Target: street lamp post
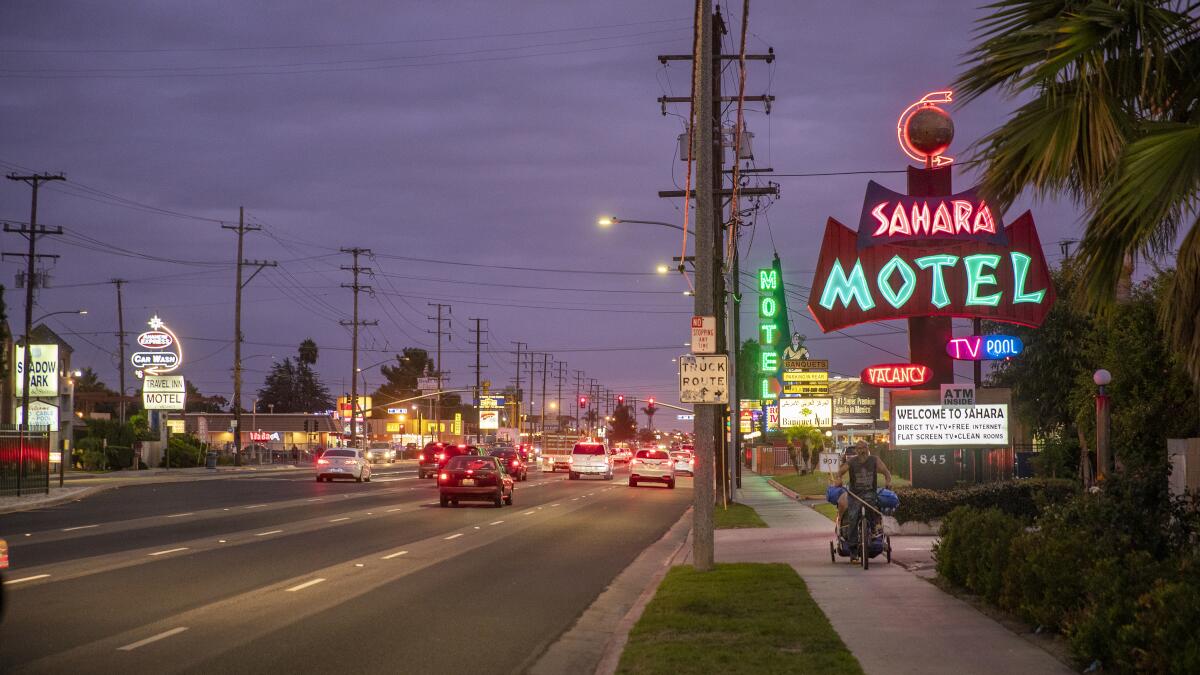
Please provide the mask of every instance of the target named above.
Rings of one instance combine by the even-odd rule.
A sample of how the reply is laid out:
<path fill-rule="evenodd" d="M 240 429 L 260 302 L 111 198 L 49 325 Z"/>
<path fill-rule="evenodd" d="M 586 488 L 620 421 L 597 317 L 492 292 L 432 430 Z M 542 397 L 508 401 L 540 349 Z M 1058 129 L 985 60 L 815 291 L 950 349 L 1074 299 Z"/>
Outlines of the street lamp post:
<path fill-rule="evenodd" d="M 1110 372 L 1105 369 L 1100 369 L 1094 373 L 1093 380 L 1097 387 L 1097 391 L 1095 399 L 1096 413 L 1096 460 L 1095 479 L 1096 483 L 1100 483 L 1108 477 L 1112 463 L 1110 455 L 1110 432 L 1111 414 L 1110 401 L 1106 389 L 1107 385 L 1111 383 L 1112 377 Z"/>

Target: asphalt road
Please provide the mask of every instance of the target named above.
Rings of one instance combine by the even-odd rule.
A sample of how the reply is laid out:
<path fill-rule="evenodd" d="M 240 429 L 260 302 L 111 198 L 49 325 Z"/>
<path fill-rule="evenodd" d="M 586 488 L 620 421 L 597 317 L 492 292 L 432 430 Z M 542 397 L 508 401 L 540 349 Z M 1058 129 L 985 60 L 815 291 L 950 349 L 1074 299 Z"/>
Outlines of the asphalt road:
<path fill-rule="evenodd" d="M 568 481 L 565 474 L 532 474 L 516 487 L 514 505 L 501 508 L 472 503 L 460 508 L 439 508 L 434 481 L 417 479 L 415 468 L 378 467 L 371 483 L 316 483 L 308 472 L 235 479 L 123 487 L 54 508 L 0 516 L 0 534 L 10 541 L 12 562 L 5 585 L 7 611 L 0 629 L 0 672 L 376 672 L 441 673 L 522 672 L 537 658 L 644 548 L 659 539 L 691 502 L 690 479 L 681 479 L 676 491 L 657 486 L 629 489 L 624 479 Z"/>

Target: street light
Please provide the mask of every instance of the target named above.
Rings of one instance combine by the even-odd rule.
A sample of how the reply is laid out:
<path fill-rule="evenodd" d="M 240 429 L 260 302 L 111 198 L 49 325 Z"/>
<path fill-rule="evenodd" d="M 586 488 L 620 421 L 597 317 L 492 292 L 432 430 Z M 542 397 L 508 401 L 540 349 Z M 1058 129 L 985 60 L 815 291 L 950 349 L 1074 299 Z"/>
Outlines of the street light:
<path fill-rule="evenodd" d="M 605 216 L 598 219 L 597 223 L 600 227 L 605 228 L 610 227 L 615 224 L 622 223 L 628 223 L 657 225 L 681 231 L 685 231 L 683 227 L 674 224 L 661 221 L 626 219 L 621 219 L 614 216 Z"/>
<path fill-rule="evenodd" d="M 1096 458 L 1095 479 L 1097 483 L 1106 479 L 1110 471 L 1110 434 L 1111 414 L 1110 401 L 1106 389 L 1113 379 L 1111 373 L 1105 369 L 1098 369 L 1093 376 L 1093 380 L 1097 387 L 1097 392 L 1095 398 L 1096 422 Z"/>
<path fill-rule="evenodd" d="M 45 314 L 38 318 L 33 320 L 31 323 L 39 323 L 45 319 L 52 316 L 66 314 L 87 315 L 89 310 L 81 309 L 79 310 L 65 310 L 52 312 Z"/>
<path fill-rule="evenodd" d="M 669 266 L 662 264 L 658 264 L 656 267 L 656 272 L 660 275 L 665 275 L 669 274 L 670 270 Z"/>

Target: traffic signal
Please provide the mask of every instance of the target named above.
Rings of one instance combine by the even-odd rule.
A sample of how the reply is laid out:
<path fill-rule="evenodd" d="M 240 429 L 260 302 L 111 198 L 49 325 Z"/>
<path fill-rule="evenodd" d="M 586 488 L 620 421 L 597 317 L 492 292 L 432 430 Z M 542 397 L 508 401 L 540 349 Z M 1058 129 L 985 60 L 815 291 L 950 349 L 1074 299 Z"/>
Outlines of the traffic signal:
<path fill-rule="evenodd" d="M 588 398 L 581 395 L 578 400 L 579 406 L 582 409 L 587 408 L 588 402 Z"/>
<path fill-rule="evenodd" d="M 617 395 L 616 399 L 618 406 L 624 405 L 625 397 L 622 395 Z"/>
<path fill-rule="evenodd" d="M 654 397 L 650 397 L 647 401 L 649 409 L 650 408 L 654 408 L 655 406 L 655 401 Z"/>

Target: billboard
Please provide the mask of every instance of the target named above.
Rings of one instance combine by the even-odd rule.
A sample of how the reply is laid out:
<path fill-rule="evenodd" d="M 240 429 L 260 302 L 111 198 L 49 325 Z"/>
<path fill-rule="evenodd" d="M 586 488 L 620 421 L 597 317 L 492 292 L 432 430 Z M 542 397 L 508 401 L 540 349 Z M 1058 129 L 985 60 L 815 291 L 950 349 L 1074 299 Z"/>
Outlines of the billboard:
<path fill-rule="evenodd" d="M 59 348 L 57 344 L 49 344 L 43 345 L 33 344 L 30 350 L 30 370 L 29 374 L 30 390 L 30 397 L 57 397 L 59 393 Z M 24 389 L 24 346 L 15 346 L 13 365 L 16 397 L 22 397 Z"/>
<path fill-rule="evenodd" d="M 832 398 L 780 398 L 778 403 L 780 428 L 785 428 L 801 426 L 810 426 L 825 429 L 832 428 Z"/>
<path fill-rule="evenodd" d="M 980 404 L 972 407 L 946 407 L 939 405 L 896 405 L 892 422 L 892 446 L 898 448 L 944 447 L 963 448 L 975 447 L 992 448 L 1006 447 L 1009 443 L 1009 406 L 1005 404 Z"/>
<path fill-rule="evenodd" d="M 880 401 L 879 388 L 863 382 L 858 378 L 829 380 L 829 394 L 832 399 L 832 418 L 834 424 L 873 424 L 880 416 Z"/>

